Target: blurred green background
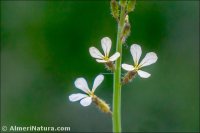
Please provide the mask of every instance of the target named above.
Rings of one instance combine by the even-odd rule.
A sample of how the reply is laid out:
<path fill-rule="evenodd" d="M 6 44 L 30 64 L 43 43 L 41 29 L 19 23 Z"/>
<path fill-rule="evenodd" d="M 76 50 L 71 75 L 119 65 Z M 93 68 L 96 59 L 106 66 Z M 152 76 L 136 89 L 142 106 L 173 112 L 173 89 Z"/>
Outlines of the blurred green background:
<path fill-rule="evenodd" d="M 91 87 L 94 79 L 98 74 L 107 72 L 102 64 L 98 64 L 89 54 L 88 50 L 91 45 L 101 49 L 100 42 L 101 38 L 107 36 L 111 38 L 113 43 L 112 48 L 112 54 L 115 50 L 117 25 L 110 13 L 109 1 L 69 1 L 62 0 L 58 1 L 1 1 L 1 125 L 10 125 L 27 126 L 31 125 L 46 126 L 71 126 L 71 131 L 98 132 L 112 131 L 111 116 L 101 113 L 94 105 L 87 107 L 82 107 L 79 102 L 73 103 L 69 102 L 68 98 L 69 94 L 81 92 L 74 87 L 74 82 L 77 77 L 85 77 Z M 131 44 L 136 43 L 141 44 L 143 51 L 143 58 L 146 52 L 155 51 L 158 55 L 158 60 L 156 64 L 142 69 L 152 74 L 151 78 L 143 79 L 137 77 L 129 84 L 122 88 L 122 125 L 123 131 L 136 132 L 146 131 L 159 132 L 165 131 L 168 132 L 181 132 L 186 131 L 190 132 L 199 131 L 199 1 L 138 1 L 134 12 L 129 16 L 132 27 L 131 34 L 123 48 L 123 62 L 130 64 L 133 63 L 129 48 Z M 103 83 L 95 93 L 106 101 L 112 106 L 112 75 L 107 74 Z"/>

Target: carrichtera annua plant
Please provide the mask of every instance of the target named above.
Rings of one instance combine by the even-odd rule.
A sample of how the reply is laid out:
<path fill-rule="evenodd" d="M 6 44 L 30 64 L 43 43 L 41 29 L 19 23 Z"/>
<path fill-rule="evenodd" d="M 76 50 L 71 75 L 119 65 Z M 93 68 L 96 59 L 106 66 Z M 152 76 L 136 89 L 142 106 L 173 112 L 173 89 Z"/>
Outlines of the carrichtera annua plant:
<path fill-rule="evenodd" d="M 129 16 L 128 18 L 129 13 L 134 11 L 136 3 L 136 0 L 120 0 L 119 1 L 113 0 L 110 1 L 111 12 L 112 16 L 116 19 L 117 23 L 117 31 L 116 52 L 110 56 L 110 52 L 112 43 L 111 38 L 107 37 L 102 38 L 101 42 L 101 46 L 103 50 L 102 54 L 98 49 L 93 46 L 89 48 L 89 52 L 92 57 L 99 63 L 104 64 L 108 71 L 112 72 L 114 74 L 113 79 L 113 97 L 112 112 L 109 105 L 103 100 L 95 95 L 94 93 L 97 87 L 101 84 L 104 79 L 104 75 L 100 74 L 95 78 L 92 89 L 90 90 L 87 83 L 85 79 L 81 77 L 76 79 L 74 83 L 76 87 L 84 92 L 84 94 L 80 93 L 72 94 L 68 97 L 71 102 L 80 101 L 81 106 L 89 106 L 93 102 L 102 112 L 110 114 L 112 116 L 113 130 L 114 133 L 118 133 L 121 132 L 121 87 L 126 84 L 131 82 L 137 74 L 142 78 L 146 78 L 150 77 L 150 74 L 141 70 L 141 68 L 152 64 L 156 62 L 158 58 L 155 52 L 151 52 L 147 53 L 143 59 L 139 62 L 142 52 L 141 46 L 137 44 L 131 44 L 130 51 L 134 62 L 132 65 L 126 64 L 121 64 L 122 60 L 122 49 L 123 45 L 127 39 L 130 34 L 131 28 L 129 21 Z M 127 71 L 124 77 L 121 77 L 121 68 Z"/>

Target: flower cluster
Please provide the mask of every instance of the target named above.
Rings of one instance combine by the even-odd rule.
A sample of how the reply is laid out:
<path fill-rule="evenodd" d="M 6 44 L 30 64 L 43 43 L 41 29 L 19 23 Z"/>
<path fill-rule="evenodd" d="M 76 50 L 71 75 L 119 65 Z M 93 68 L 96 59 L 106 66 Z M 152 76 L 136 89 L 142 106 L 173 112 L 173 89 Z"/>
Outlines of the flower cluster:
<path fill-rule="evenodd" d="M 96 104 L 99 109 L 103 112 L 112 114 L 112 113 L 108 104 L 104 101 L 95 95 L 94 93 L 97 87 L 103 82 L 104 78 L 104 76 L 100 74 L 95 78 L 92 89 L 90 90 L 88 86 L 87 81 L 82 77 L 76 79 L 74 83 L 76 87 L 84 92 L 84 94 L 82 93 L 71 94 L 68 99 L 72 102 L 79 101 L 80 99 L 80 104 L 83 106 L 89 106 L 92 102 Z M 142 67 L 150 65 L 156 62 L 158 58 L 156 54 L 152 52 L 147 53 L 143 60 L 139 63 L 140 58 L 142 54 L 142 50 L 139 44 L 132 44 L 130 50 L 131 54 L 133 58 L 134 64 L 132 65 L 126 64 L 122 64 L 122 68 L 127 71 L 128 71 L 126 75 L 122 78 L 122 83 L 125 84 L 132 80 L 135 75 L 138 74 L 141 78 L 146 78 L 150 77 L 150 74 L 144 71 L 140 70 Z M 112 43 L 110 38 L 106 37 L 105 37 L 101 40 L 101 44 L 104 54 L 101 53 L 98 49 L 94 47 L 90 47 L 89 50 L 90 55 L 94 58 L 95 58 L 98 63 L 104 63 L 107 67 L 109 70 L 113 71 L 115 70 L 114 65 L 114 61 L 115 61 L 120 57 L 120 53 L 118 52 L 115 53 L 111 56 L 109 56 L 111 48 Z"/>

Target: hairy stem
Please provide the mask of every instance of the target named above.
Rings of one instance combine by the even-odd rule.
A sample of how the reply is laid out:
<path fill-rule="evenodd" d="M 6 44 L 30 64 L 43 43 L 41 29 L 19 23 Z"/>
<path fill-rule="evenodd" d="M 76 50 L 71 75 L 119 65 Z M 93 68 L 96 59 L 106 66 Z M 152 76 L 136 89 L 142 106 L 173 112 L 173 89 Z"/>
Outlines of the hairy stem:
<path fill-rule="evenodd" d="M 116 68 L 114 74 L 114 82 L 113 88 L 114 86 L 113 99 L 113 120 L 112 118 L 113 126 L 113 131 L 114 133 L 118 132 L 117 133 L 121 132 L 121 67 L 122 51 L 122 41 L 121 36 L 122 38 L 122 32 L 125 21 L 125 10 L 122 6 L 120 16 L 118 24 L 117 41 L 116 48 L 116 52 L 119 52 L 120 54 L 120 56 L 116 62 L 115 66 Z"/>

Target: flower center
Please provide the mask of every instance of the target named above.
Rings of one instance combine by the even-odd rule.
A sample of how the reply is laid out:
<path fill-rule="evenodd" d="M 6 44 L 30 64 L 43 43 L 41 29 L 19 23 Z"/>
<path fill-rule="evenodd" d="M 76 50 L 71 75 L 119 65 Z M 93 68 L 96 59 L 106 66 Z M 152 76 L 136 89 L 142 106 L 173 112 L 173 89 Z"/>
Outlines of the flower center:
<path fill-rule="evenodd" d="M 104 56 L 104 58 L 102 58 L 106 61 L 110 61 L 109 60 L 108 56 Z"/>
<path fill-rule="evenodd" d="M 137 71 L 141 68 L 140 67 L 139 65 L 134 65 L 134 67 L 135 69 L 133 70 Z"/>
<path fill-rule="evenodd" d="M 93 93 L 92 91 L 88 93 L 90 97 L 93 97 L 94 95 L 94 91 Z"/>

